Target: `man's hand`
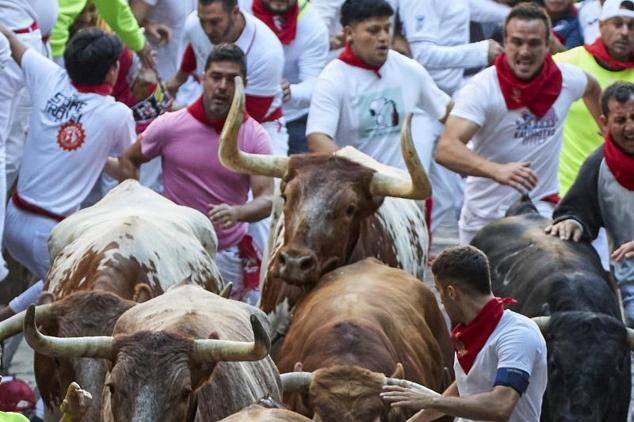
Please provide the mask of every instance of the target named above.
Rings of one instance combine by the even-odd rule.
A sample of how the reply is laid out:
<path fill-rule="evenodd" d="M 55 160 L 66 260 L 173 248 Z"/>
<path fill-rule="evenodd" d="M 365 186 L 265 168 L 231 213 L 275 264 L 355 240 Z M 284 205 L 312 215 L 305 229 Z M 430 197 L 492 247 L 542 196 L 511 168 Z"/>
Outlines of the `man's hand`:
<path fill-rule="evenodd" d="M 623 244 L 619 247 L 612 253 L 611 258 L 618 262 L 624 259 L 634 259 L 634 240 L 632 240 Z"/>
<path fill-rule="evenodd" d="M 160 47 L 164 46 L 170 41 L 172 34 L 171 29 L 166 25 L 161 23 L 155 22 L 151 22 L 147 21 L 144 25 L 146 36 L 153 41 Z"/>
<path fill-rule="evenodd" d="M 548 225 L 545 229 L 545 233 L 549 234 L 552 236 L 559 237 L 563 240 L 568 240 L 572 239 L 573 241 L 578 242 L 583 234 L 583 230 L 579 223 L 572 219 L 567 219 L 555 224 Z"/>
<path fill-rule="evenodd" d="M 141 61 L 142 65 L 147 68 L 155 69 L 156 59 L 156 53 L 151 47 L 149 43 L 146 38 L 143 48 L 136 53 Z"/>
<path fill-rule="evenodd" d="M 531 168 L 529 162 L 500 164 L 499 166 L 494 174 L 494 180 L 501 184 L 510 186 L 522 193 L 530 192 L 537 184 L 537 176 Z"/>
<path fill-rule="evenodd" d="M 413 385 L 408 382 L 405 386 L 387 385 L 383 385 L 383 391 L 380 395 L 383 400 L 389 402 L 391 406 L 400 407 L 404 407 L 415 410 L 419 410 L 427 408 L 431 406 L 437 398 L 441 397 L 440 394 L 426 387 L 419 385 Z"/>
<path fill-rule="evenodd" d="M 290 101 L 291 97 L 291 93 L 290 86 L 289 82 L 285 79 L 284 78 L 281 82 L 281 86 L 283 94 L 283 102 L 287 102 Z"/>
<path fill-rule="evenodd" d="M 226 204 L 219 204 L 217 205 L 209 204 L 210 208 L 208 215 L 213 224 L 221 228 L 226 229 L 231 227 L 240 221 L 239 207 Z"/>
<path fill-rule="evenodd" d="M 488 62 L 490 65 L 494 63 L 496 58 L 501 54 L 505 52 L 502 46 L 496 41 L 492 39 L 489 39 L 488 54 Z"/>

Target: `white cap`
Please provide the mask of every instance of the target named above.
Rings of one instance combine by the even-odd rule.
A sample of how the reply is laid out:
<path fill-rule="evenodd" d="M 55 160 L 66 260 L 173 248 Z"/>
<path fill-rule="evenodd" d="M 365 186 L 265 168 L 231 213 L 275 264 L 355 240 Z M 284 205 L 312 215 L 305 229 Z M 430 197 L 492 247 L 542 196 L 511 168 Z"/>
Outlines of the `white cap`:
<path fill-rule="evenodd" d="M 624 9 L 626 8 L 621 8 L 622 3 L 626 2 L 630 3 L 634 3 L 634 1 L 630 0 L 606 0 L 603 5 L 599 20 L 604 21 L 616 17 L 623 17 L 634 18 L 634 10 Z"/>

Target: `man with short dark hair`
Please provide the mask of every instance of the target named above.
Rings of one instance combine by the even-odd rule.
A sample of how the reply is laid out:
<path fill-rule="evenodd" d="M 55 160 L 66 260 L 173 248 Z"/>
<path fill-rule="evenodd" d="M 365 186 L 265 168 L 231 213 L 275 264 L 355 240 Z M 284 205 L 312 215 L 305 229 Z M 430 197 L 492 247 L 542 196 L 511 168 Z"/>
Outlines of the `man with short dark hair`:
<path fill-rule="evenodd" d="M 134 144 L 123 153 L 121 164 L 125 177 L 135 177 L 140 165 L 156 157 L 162 157 L 164 195 L 176 203 L 194 208 L 208 216 L 214 225 L 218 239 L 217 263 L 224 279 L 234 283 L 232 298 L 256 303 L 258 296 L 258 274 L 248 262 L 258 260 L 258 255 L 247 232 L 247 224 L 262 220 L 270 214 L 273 183 L 270 177 L 242 175 L 226 169 L 219 161 L 218 154 L 220 135 L 234 95 L 234 77 L 239 76 L 245 79 L 248 68 L 244 54 L 239 47 L 232 44 L 220 44 L 213 49 L 207 60 L 202 81 L 203 95 L 188 108 L 159 116 L 153 121 Z M 270 154 L 272 149 L 270 138 L 262 126 L 248 115 L 239 130 L 238 141 L 241 150 L 254 154 Z M 252 200 L 246 199 L 250 189 L 254 195 Z"/>
<path fill-rule="evenodd" d="M 594 78 L 574 66 L 554 63 L 549 53 L 550 21 L 544 10 L 532 3 L 521 3 L 512 9 L 505 23 L 505 54 L 498 56 L 494 65 L 474 76 L 457 95 L 456 104 L 447 122 L 436 151 L 436 161 L 449 169 L 467 176 L 464 202 L 459 222 L 460 242 L 466 245 L 479 229 L 491 221 L 503 216 L 521 193 L 528 192 L 542 214 L 549 216 L 558 198 L 559 186 L 557 176 L 564 120 L 572 103 L 581 97 L 597 122 L 600 114 L 599 105 L 600 87 Z M 470 140 L 474 149 L 466 147 Z"/>
<path fill-rule="evenodd" d="M 419 63 L 390 49 L 391 29 L 390 18 L 394 13 L 390 4 L 384 0 L 346 0 L 341 11 L 341 22 L 345 30 L 346 45 L 340 56 L 328 64 L 319 77 L 313 93 L 306 130 L 310 149 L 315 152 L 329 153 L 348 145 L 352 146 L 381 163 L 404 169 L 405 165 L 400 149 L 399 135 L 406 113 L 413 113 L 412 128 L 413 140 L 417 142 L 417 133 L 426 128 L 418 126 L 424 113 L 433 119 L 444 120 L 452 104 L 450 98 L 436 86 L 429 74 Z M 428 148 L 418 143 L 420 151 Z"/>
<path fill-rule="evenodd" d="M 634 135 L 634 84 L 627 82 L 617 82 L 606 89 L 602 97 L 602 107 L 601 126 L 606 136 L 604 144 L 594 151 L 583 164 L 573 185 L 555 209 L 553 213 L 553 224 L 546 228 L 546 232 L 563 239 L 576 241 L 583 240 L 590 241 L 596 238 L 600 228 L 604 227 L 607 233 L 610 247 L 612 272 L 620 290 L 628 326 L 634 326 Z"/>
<path fill-rule="evenodd" d="M 445 415 L 458 417 L 457 422 L 465 422 L 473 420 L 501 420 L 513 422 L 534 422 L 539 420 L 543 396 L 547 381 L 547 353 L 545 341 L 536 324 L 523 315 L 504 309 L 504 304 L 513 303 L 511 299 L 494 297 L 491 291 L 489 263 L 484 253 L 471 245 L 445 249 L 432 264 L 435 285 L 447 313 L 454 324 L 452 338 L 456 352 L 454 366 L 456 381 L 441 395 L 425 387 L 419 388 L 395 386 L 384 386 L 381 396 L 393 406 L 402 406 L 421 411 L 408 421 L 430 421 Z"/>
<path fill-rule="evenodd" d="M 134 140 L 135 133 L 132 112 L 124 105 L 115 101 L 110 95 L 119 71 L 118 58 L 122 48 L 121 42 L 115 37 L 95 28 L 80 31 L 70 41 L 65 52 L 67 71 L 19 42 L 12 32 L 0 25 L 0 33 L 9 40 L 13 58 L 24 72 L 27 87 L 33 100 L 30 128 L 27 137 L 16 190 L 7 207 L 4 240 L 10 254 L 40 280 L 29 292 L 28 297 L 14 299 L 10 304 L 12 312 L 19 312 L 35 301 L 48 271 L 50 264 L 47 242 L 51 230 L 58 222 L 78 210 L 103 171 L 114 174 L 115 169 L 109 165 L 108 157 L 117 155 Z"/>

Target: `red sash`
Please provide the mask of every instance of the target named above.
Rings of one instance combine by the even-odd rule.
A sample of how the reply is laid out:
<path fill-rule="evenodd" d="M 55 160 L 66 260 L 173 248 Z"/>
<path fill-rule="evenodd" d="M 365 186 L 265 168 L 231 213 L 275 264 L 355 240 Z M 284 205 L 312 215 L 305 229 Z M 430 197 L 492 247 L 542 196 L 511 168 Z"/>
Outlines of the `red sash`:
<path fill-rule="evenodd" d="M 263 22 L 275 33 L 282 44 L 287 45 L 291 43 L 296 38 L 297 24 L 299 13 L 299 8 L 297 2 L 288 11 L 281 15 L 272 14 L 269 10 L 266 9 L 261 0 L 254 0 L 252 6 L 253 15 L 255 16 Z"/>
<path fill-rule="evenodd" d="M 549 55 L 545 59 L 542 69 L 536 77 L 529 81 L 520 80 L 513 73 L 508 64 L 505 53 L 496 58 L 495 64 L 498 80 L 508 109 L 513 110 L 526 107 L 538 118 L 540 119 L 546 114 L 558 97 L 561 91 L 563 78 L 560 70 Z"/>
<path fill-rule="evenodd" d="M 453 342 L 457 358 L 466 375 L 468 374 L 478 354 L 490 336 L 497 326 L 504 312 L 504 305 L 517 303 L 516 299 L 494 297 L 484 306 L 480 312 L 469 324 L 457 323 L 451 331 L 451 338 Z"/>
<path fill-rule="evenodd" d="M 190 114 L 199 121 L 204 124 L 216 130 L 217 133 L 220 134 L 223 128 L 226 119 L 220 120 L 214 120 L 208 119 L 205 113 L 203 105 L 203 100 L 202 95 L 198 100 L 191 104 L 187 109 Z M 243 122 L 247 120 L 249 114 L 245 113 L 244 114 Z"/>
<path fill-rule="evenodd" d="M 381 77 L 379 71 L 382 66 L 374 66 L 370 65 L 365 62 L 352 51 L 349 44 L 346 43 L 344 50 L 339 55 L 338 59 L 349 65 L 373 71 L 380 79 Z"/>
<path fill-rule="evenodd" d="M 586 44 L 584 46 L 587 51 L 596 59 L 609 68 L 609 69 L 617 71 L 626 70 L 634 67 L 634 57 L 630 55 L 630 60 L 626 62 L 619 61 L 611 57 L 604 44 L 600 36 L 594 43 L 590 45 Z"/>
<path fill-rule="evenodd" d="M 612 139 L 611 135 L 608 135 L 605 140 L 604 147 L 604 156 L 608 167 L 620 185 L 631 191 L 634 191 L 634 156 L 626 154 Z"/>

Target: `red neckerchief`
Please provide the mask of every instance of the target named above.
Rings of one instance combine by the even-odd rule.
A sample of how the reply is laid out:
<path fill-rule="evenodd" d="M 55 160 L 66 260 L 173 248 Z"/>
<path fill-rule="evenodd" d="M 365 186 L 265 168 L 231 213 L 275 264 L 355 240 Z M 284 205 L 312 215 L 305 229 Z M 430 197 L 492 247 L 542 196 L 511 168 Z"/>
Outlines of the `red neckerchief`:
<path fill-rule="evenodd" d="M 71 81 L 71 83 L 76 90 L 82 93 L 94 93 L 105 96 L 111 95 L 113 90 L 113 86 L 109 84 L 91 85 L 85 85 L 77 84 Z"/>
<path fill-rule="evenodd" d="M 202 95 L 199 99 L 187 107 L 188 112 L 196 119 L 207 126 L 215 129 L 218 134 L 220 134 L 223 128 L 226 119 L 220 120 L 214 120 L 208 119 L 205 113 L 203 105 L 203 100 Z M 248 115 L 245 111 L 243 119 L 243 123 L 248 119 Z"/>
<path fill-rule="evenodd" d="M 451 337 L 456 353 L 457 358 L 466 375 L 468 374 L 478 354 L 498 324 L 504 311 L 504 305 L 517 303 L 516 299 L 494 297 L 484 306 L 480 312 L 469 324 L 457 323 L 451 331 Z"/>
<path fill-rule="evenodd" d="M 349 65 L 373 71 L 380 79 L 381 77 L 379 71 L 382 66 L 374 66 L 370 65 L 365 62 L 358 56 L 353 52 L 349 44 L 347 42 L 344 49 L 339 55 L 338 59 Z"/>
<path fill-rule="evenodd" d="M 608 135 L 605 140 L 604 147 L 604 156 L 608 167 L 611 172 L 620 185 L 631 191 L 634 191 L 634 156 L 626 154 L 612 139 L 611 135 Z"/>
<path fill-rule="evenodd" d="M 590 45 L 586 44 L 584 46 L 587 51 L 597 60 L 599 60 L 602 64 L 606 66 L 611 70 L 620 71 L 629 69 L 634 67 L 634 56 L 632 55 L 630 56 L 630 60 L 626 62 L 619 61 L 611 57 L 604 44 L 600 36 L 594 43 Z"/>
<path fill-rule="evenodd" d="M 498 79 L 507 108 L 511 110 L 527 107 L 536 117 L 540 119 L 546 114 L 558 97 L 562 88 L 562 75 L 560 70 L 548 54 L 545 60 L 543 66 L 539 74 L 529 81 L 524 81 L 517 78 L 513 73 L 508 64 L 505 54 L 501 54 L 496 59 L 495 64 Z"/>
<path fill-rule="evenodd" d="M 275 33 L 282 44 L 287 45 L 291 43 L 296 37 L 298 16 L 299 16 L 299 8 L 297 2 L 287 11 L 284 14 L 278 15 L 273 14 L 265 8 L 261 0 L 254 0 L 252 6 L 253 15 L 262 21 Z"/>

